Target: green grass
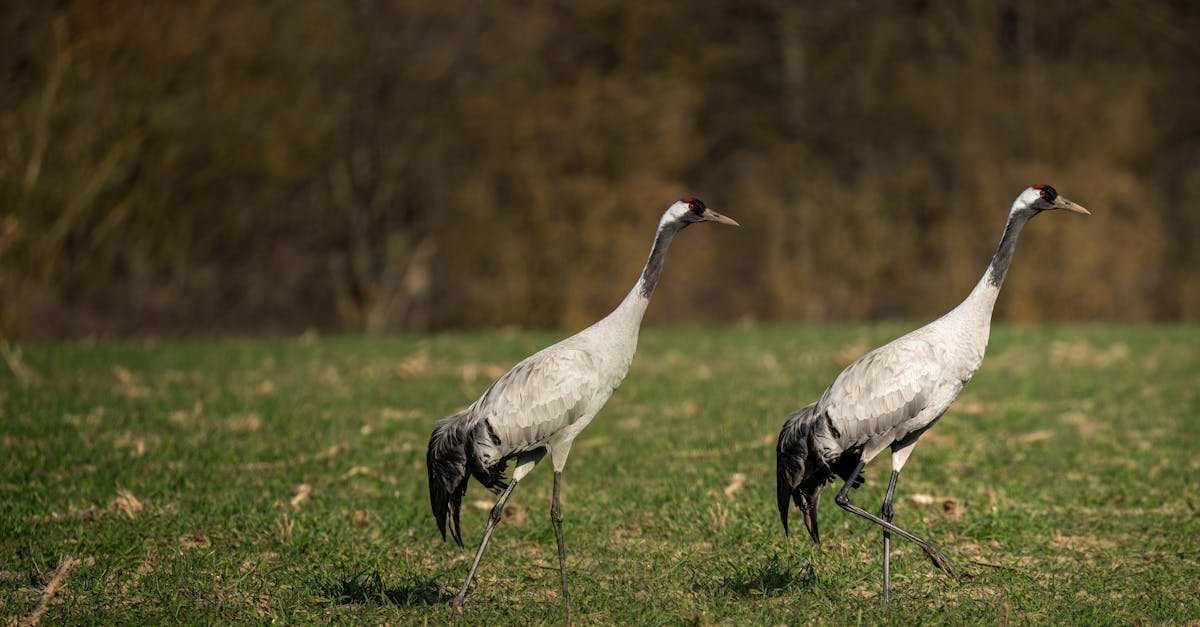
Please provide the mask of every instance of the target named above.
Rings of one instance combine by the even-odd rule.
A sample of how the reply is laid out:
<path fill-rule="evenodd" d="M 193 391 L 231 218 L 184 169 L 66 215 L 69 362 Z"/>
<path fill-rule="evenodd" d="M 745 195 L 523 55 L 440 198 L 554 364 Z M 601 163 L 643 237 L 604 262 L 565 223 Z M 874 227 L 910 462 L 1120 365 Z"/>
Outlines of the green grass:
<path fill-rule="evenodd" d="M 922 439 L 899 481 L 896 522 L 938 543 L 968 578 L 949 581 L 907 542 L 894 542 L 892 607 L 885 615 L 879 604 L 879 531 L 824 501 L 820 515 L 825 551 L 817 552 L 804 533 L 784 538 L 774 506 L 774 438 L 788 411 L 815 399 L 848 360 L 909 328 L 893 324 L 869 327 L 769 327 L 717 330 L 646 330 L 629 378 L 574 447 L 562 489 L 574 619 L 577 623 L 1077 623 L 1179 623 L 1200 620 L 1200 327 L 999 326 L 982 369 L 945 418 Z M 505 368 L 558 336 L 543 332 L 370 339 L 355 338 L 56 344 L 26 347 L 25 361 L 39 379 L 23 388 L 6 369 L 0 376 L 0 617 L 29 616 L 64 555 L 78 559 L 44 614 L 47 623 L 337 622 L 555 624 L 561 621 L 553 530 L 548 519 L 551 471 L 539 467 L 514 493 L 461 618 L 440 602 L 457 589 L 494 497 L 473 483 L 462 516 L 469 553 L 441 541 L 429 511 L 424 465 L 426 439 L 436 419 L 470 402 Z M 868 482 L 853 498 L 873 511 L 878 508 L 889 467 L 885 454 L 868 468 Z M 745 475 L 744 487 L 726 495 L 735 473 Z"/>

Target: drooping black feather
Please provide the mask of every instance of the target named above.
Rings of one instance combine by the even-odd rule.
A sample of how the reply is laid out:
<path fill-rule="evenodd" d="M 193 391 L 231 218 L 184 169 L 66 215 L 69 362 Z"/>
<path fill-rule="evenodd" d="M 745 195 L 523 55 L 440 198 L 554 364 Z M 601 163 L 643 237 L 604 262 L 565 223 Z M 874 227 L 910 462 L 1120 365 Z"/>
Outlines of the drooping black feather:
<path fill-rule="evenodd" d="M 466 491 L 468 479 L 468 457 L 469 425 L 462 413 L 445 418 L 438 423 L 431 435 L 427 453 L 427 467 L 431 506 L 440 532 L 445 540 L 447 525 L 453 538 L 459 547 L 463 548 L 460 527 L 460 513 L 462 499 Z"/>
<path fill-rule="evenodd" d="M 499 437 L 487 421 L 474 419 L 466 411 L 441 419 L 431 435 L 427 453 L 427 467 L 431 506 L 440 531 L 445 540 L 447 527 L 458 547 L 463 548 L 460 521 L 461 503 L 469 481 L 472 476 L 487 489 L 497 494 L 507 488 L 506 470 L 509 462 L 515 455 L 509 455 L 487 466 L 483 461 L 484 456 L 477 452 L 478 447 L 486 448 L 488 443 L 499 447 Z"/>
<path fill-rule="evenodd" d="M 809 444 L 812 422 L 812 413 L 815 403 L 794 411 L 782 427 L 777 443 L 777 505 L 785 533 L 789 534 L 788 521 L 790 506 L 795 491 L 799 489 L 804 478 L 805 466 L 809 456 Z M 796 494 L 795 502 L 798 507 L 804 507 L 799 498 Z"/>
<path fill-rule="evenodd" d="M 802 513 L 805 526 L 814 542 L 820 547 L 820 540 L 817 514 L 820 494 L 824 487 L 836 477 L 848 479 L 861 458 L 861 446 L 843 451 L 836 459 L 827 460 L 819 453 L 815 438 L 831 436 L 832 424 L 826 415 L 814 415 L 816 402 L 797 410 L 790 415 L 781 430 L 777 445 L 777 505 L 785 533 L 789 533 L 789 507 L 793 502 Z M 861 473 L 852 485 L 855 489 L 863 483 Z"/>
<path fill-rule="evenodd" d="M 787 475 L 787 471 L 783 455 L 780 454 L 782 441 L 777 444 L 777 505 L 779 512 L 782 525 L 786 536 L 790 535 L 789 530 L 788 523 L 790 507 L 791 491 Z"/>

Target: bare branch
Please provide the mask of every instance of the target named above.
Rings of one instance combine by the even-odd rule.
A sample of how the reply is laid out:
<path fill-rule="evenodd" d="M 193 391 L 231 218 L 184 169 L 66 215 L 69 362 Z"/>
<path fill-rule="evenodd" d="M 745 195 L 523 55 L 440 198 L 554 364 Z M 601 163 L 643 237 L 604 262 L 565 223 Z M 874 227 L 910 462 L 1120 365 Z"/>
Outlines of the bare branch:
<path fill-rule="evenodd" d="M 44 589 L 37 605 L 33 611 L 18 623 L 23 627 L 31 627 L 38 624 L 47 611 L 50 603 L 61 587 L 69 572 L 81 561 L 69 556 L 63 556 L 58 566 Z"/>
<path fill-rule="evenodd" d="M 23 191 L 27 194 L 33 190 L 39 180 L 45 153 L 49 140 L 50 119 L 63 77 L 71 61 L 71 51 L 67 42 L 67 30 L 65 18 L 60 15 L 54 22 L 53 27 L 57 50 L 56 57 L 47 80 L 37 112 L 34 128 L 34 142 L 23 180 Z"/>

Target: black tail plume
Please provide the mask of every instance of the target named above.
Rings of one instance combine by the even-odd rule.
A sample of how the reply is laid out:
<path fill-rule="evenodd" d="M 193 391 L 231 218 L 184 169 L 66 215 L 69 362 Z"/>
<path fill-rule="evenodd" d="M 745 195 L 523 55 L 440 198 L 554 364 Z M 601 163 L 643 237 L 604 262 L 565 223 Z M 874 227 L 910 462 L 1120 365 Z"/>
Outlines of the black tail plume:
<path fill-rule="evenodd" d="M 806 525 L 809 521 L 807 510 L 810 503 L 806 500 L 801 486 L 810 483 L 808 475 L 815 469 L 806 467 L 810 462 L 810 441 L 814 403 L 793 412 L 782 427 L 777 443 L 777 505 L 785 534 L 789 534 L 788 522 L 790 505 L 794 501 L 806 514 Z"/>
<path fill-rule="evenodd" d="M 777 505 L 782 525 L 786 536 L 790 535 L 788 524 L 791 494 L 791 479 L 787 464 L 784 457 L 783 439 L 782 434 L 777 445 Z"/>
<path fill-rule="evenodd" d="M 463 549 L 460 526 L 460 513 L 462 499 L 466 491 L 468 482 L 467 443 L 470 430 L 467 417 L 461 413 L 442 419 L 431 434 L 427 455 L 427 466 L 431 507 L 444 541 L 448 525 L 452 538 Z"/>

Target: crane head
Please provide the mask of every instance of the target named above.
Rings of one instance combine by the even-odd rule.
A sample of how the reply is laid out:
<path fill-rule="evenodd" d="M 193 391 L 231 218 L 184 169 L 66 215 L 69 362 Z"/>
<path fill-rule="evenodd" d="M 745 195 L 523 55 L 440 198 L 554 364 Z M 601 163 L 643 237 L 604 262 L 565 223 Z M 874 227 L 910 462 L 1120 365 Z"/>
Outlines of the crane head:
<path fill-rule="evenodd" d="M 1034 215 L 1043 211 L 1060 209 L 1083 214 L 1090 215 L 1090 211 L 1084 207 L 1058 194 L 1054 188 L 1045 184 L 1035 184 L 1024 191 L 1013 203 L 1012 212 L 1029 212 Z"/>
<path fill-rule="evenodd" d="M 660 224 L 660 228 L 668 224 L 675 224 L 680 228 L 685 227 L 693 223 L 710 221 L 733 226 L 741 226 L 738 222 L 707 207 L 704 202 L 694 197 L 686 196 L 681 198 L 671 205 L 664 214 Z"/>

